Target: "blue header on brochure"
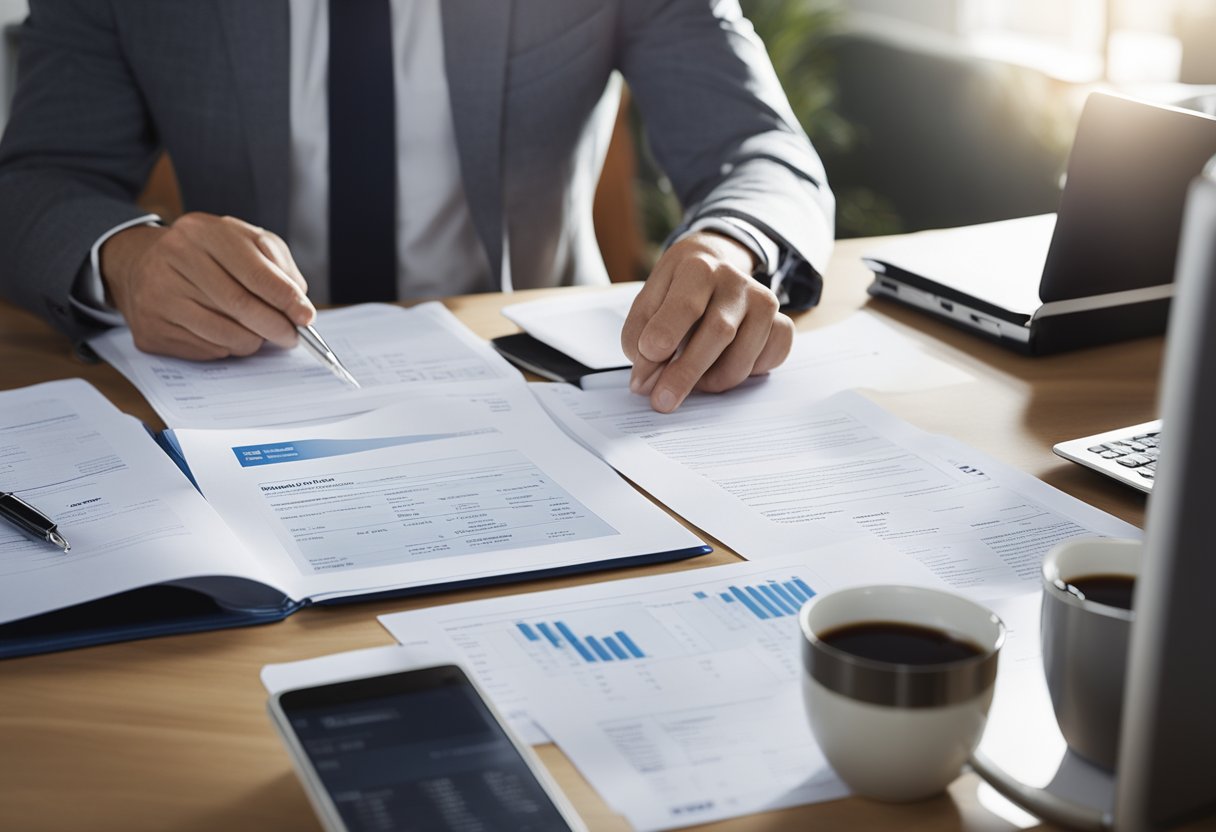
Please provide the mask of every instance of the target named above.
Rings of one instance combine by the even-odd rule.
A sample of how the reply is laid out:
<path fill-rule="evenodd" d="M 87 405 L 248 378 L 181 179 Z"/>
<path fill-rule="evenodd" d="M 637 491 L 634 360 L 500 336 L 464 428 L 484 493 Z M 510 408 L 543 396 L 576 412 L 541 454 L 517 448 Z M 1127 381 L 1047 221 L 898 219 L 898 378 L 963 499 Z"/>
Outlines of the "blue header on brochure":
<path fill-rule="evenodd" d="M 288 442 L 240 446 L 231 448 L 241 467 L 252 467 L 345 455 L 384 448 L 433 441 L 448 438 L 456 434 L 430 434 L 422 435 L 359 439 L 310 439 Z"/>

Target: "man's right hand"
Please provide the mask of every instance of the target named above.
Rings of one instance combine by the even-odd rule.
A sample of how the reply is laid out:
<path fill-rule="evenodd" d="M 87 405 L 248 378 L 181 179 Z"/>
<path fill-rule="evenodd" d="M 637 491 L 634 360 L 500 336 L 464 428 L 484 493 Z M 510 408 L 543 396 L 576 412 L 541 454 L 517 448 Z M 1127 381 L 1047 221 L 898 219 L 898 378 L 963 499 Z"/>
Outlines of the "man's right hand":
<path fill-rule="evenodd" d="M 194 360 L 208 360 L 255 353 L 266 340 L 285 348 L 296 345 L 296 325 L 311 324 L 317 311 L 306 296 L 307 285 L 281 237 L 234 218 L 191 212 L 167 227 L 139 226 L 120 231 L 104 243 L 100 251 L 101 274 L 110 300 L 126 319 L 137 347 L 143 351 Z"/>

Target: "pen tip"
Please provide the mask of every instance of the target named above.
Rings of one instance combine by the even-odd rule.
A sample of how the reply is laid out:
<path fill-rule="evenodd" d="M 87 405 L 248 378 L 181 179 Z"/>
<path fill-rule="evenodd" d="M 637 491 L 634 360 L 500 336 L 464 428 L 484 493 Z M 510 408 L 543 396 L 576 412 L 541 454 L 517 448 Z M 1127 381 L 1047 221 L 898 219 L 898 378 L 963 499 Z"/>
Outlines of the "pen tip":
<path fill-rule="evenodd" d="M 49 541 L 62 549 L 65 554 L 71 550 L 71 544 L 61 535 L 56 531 L 51 530 L 47 536 Z"/>

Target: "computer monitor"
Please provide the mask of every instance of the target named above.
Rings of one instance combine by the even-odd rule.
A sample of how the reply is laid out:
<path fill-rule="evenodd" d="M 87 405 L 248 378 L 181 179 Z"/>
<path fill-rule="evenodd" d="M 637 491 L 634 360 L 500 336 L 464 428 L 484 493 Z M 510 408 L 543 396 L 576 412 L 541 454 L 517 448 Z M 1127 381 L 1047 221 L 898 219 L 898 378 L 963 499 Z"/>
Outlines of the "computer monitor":
<path fill-rule="evenodd" d="M 1155 485 L 1147 509 L 1144 567 L 1137 584 L 1116 786 L 1115 828 L 1123 831 L 1169 827 L 1216 810 L 1216 439 L 1212 436 L 1216 423 L 1216 171 L 1215 160 L 1190 189 L 1176 271 L 1176 292 L 1170 317 L 1161 395 L 1163 441 Z"/>

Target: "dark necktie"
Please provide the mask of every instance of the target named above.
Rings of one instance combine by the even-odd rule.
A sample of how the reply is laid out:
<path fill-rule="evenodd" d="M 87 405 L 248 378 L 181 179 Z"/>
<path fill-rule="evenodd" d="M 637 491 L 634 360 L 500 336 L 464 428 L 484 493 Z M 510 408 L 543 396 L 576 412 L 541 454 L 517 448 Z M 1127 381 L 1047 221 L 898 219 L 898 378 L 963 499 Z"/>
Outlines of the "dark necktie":
<path fill-rule="evenodd" d="M 396 196 L 397 191 L 394 82 L 390 0 L 329 0 L 329 64 L 328 76 L 330 220 L 330 296 L 334 303 L 352 303 L 397 299 Z"/>

